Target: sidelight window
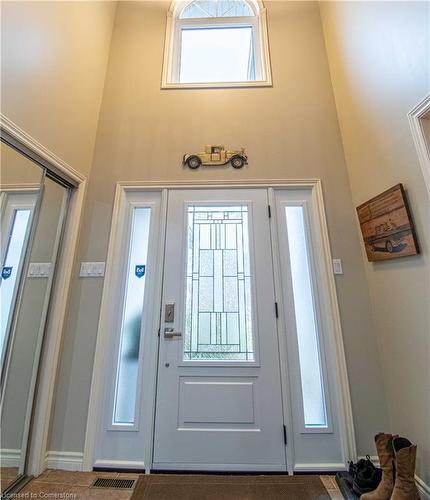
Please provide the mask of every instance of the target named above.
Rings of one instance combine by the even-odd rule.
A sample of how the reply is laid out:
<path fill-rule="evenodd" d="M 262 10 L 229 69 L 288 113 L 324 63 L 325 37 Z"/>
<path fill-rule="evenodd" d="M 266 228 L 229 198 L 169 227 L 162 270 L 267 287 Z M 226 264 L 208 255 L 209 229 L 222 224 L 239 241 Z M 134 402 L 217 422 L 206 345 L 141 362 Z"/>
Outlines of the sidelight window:
<path fill-rule="evenodd" d="M 138 375 L 141 328 L 144 312 L 143 308 L 144 300 L 146 272 L 146 262 L 148 250 L 150 219 L 151 208 L 146 207 L 134 208 L 132 220 L 131 239 L 129 251 L 126 279 L 125 293 L 117 370 L 113 416 L 113 424 L 133 425 L 135 418 L 135 410 Z"/>
<path fill-rule="evenodd" d="M 325 401 L 322 367 L 319 345 L 317 322 L 315 311 L 311 264 L 310 259 L 309 246 L 303 206 L 298 205 L 285 207 L 293 295 L 299 357 L 304 420 L 305 428 L 327 428 L 328 422 Z"/>

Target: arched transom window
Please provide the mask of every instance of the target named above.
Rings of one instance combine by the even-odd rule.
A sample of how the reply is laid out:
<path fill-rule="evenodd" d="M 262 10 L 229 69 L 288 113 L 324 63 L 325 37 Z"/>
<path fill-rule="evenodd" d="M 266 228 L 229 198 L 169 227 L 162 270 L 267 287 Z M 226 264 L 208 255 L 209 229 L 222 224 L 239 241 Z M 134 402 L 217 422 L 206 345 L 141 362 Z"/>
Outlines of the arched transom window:
<path fill-rule="evenodd" d="M 162 88 L 193 87 L 254 86 L 271 85 L 268 43 L 265 10 L 260 0 L 177 0 L 172 3 L 168 14 Z"/>

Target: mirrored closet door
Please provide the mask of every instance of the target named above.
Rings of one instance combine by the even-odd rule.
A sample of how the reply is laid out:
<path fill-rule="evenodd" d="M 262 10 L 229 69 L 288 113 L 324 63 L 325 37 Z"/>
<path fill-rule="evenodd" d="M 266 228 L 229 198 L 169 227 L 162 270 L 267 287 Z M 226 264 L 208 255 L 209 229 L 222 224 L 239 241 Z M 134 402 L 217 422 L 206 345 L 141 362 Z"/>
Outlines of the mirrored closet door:
<path fill-rule="evenodd" d="M 5 491 L 26 475 L 26 459 L 39 365 L 52 288 L 54 283 L 56 262 L 58 257 L 71 187 L 44 168 L 2 141 L 1 145 L 0 202 L 1 230 L 0 235 L 1 263 L 0 286 L 1 316 L 0 326 L 1 376 L 0 396 L 1 432 L 0 458 L 1 474 L 1 492 Z"/>

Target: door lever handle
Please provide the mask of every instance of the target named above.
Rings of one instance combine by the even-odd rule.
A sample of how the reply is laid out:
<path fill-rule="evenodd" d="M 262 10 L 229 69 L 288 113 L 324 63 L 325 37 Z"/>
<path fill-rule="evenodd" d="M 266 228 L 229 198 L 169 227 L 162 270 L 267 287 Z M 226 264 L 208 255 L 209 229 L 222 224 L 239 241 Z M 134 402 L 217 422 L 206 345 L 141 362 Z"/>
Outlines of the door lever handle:
<path fill-rule="evenodd" d="M 175 329 L 166 327 L 165 329 L 164 327 L 164 338 L 167 339 L 179 338 L 183 335 L 181 334 L 183 333 L 179 332 L 173 330 Z"/>

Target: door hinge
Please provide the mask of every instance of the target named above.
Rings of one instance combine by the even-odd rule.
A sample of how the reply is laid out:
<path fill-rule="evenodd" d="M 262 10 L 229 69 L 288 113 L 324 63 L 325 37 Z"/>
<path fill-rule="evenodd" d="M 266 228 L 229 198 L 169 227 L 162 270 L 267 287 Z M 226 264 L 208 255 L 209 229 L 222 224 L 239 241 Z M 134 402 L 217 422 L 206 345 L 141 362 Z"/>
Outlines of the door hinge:
<path fill-rule="evenodd" d="M 158 337 L 160 337 L 160 333 L 161 329 L 159 327 L 158 332 Z"/>
<path fill-rule="evenodd" d="M 271 207 L 272 206 L 268 205 L 268 217 L 271 218 Z"/>
<path fill-rule="evenodd" d="M 275 302 L 275 315 L 277 319 L 279 317 L 278 310 L 278 304 L 279 303 Z"/>
<path fill-rule="evenodd" d="M 284 444 L 287 445 L 287 432 L 286 427 L 287 426 L 283 425 L 283 432 Z"/>

